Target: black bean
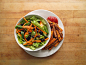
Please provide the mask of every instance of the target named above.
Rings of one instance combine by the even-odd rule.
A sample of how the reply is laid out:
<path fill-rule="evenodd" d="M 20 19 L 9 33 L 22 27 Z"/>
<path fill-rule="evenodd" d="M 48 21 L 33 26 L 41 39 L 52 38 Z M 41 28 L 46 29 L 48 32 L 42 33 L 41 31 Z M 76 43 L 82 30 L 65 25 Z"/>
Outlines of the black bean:
<path fill-rule="evenodd" d="M 41 42 L 45 41 L 45 39 L 41 39 Z"/>
<path fill-rule="evenodd" d="M 40 30 L 38 28 L 35 29 Z"/>
<path fill-rule="evenodd" d="M 47 38 L 47 36 L 44 37 Z"/>
<path fill-rule="evenodd" d="M 43 34 L 43 32 L 41 31 L 38 33 Z"/>
<path fill-rule="evenodd" d="M 41 22 L 39 21 L 38 21 L 39 23 Z"/>
<path fill-rule="evenodd" d="M 29 36 L 26 38 L 28 42 L 30 40 L 30 36 Z"/>
<path fill-rule="evenodd" d="M 30 21 L 29 21 L 30 23 L 32 22 Z"/>
<path fill-rule="evenodd" d="M 45 39 L 42 40 L 45 41 Z"/>
<path fill-rule="evenodd" d="M 35 28 L 32 29 L 35 30 Z"/>

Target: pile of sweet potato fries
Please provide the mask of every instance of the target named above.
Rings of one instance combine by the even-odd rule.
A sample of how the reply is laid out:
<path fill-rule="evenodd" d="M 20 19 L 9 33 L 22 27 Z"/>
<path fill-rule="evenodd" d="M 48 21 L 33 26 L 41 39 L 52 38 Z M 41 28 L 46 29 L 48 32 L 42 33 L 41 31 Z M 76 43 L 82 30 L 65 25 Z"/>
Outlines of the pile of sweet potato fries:
<path fill-rule="evenodd" d="M 63 30 L 59 27 L 57 23 L 52 22 L 48 20 L 47 21 L 49 22 L 51 29 L 51 37 L 49 43 L 42 49 L 44 50 L 48 50 L 46 49 L 50 50 L 54 47 L 56 47 L 60 42 L 63 38 L 63 33 L 62 32 Z"/>

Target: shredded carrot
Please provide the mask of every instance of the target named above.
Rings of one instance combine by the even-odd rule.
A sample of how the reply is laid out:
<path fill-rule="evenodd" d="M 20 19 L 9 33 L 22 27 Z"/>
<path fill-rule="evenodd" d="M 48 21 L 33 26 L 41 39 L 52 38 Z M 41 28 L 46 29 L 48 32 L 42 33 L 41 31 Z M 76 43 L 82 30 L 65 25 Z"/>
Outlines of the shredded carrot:
<path fill-rule="evenodd" d="M 37 33 L 34 37 L 34 38 L 32 38 L 24 44 L 22 45 L 28 45 L 26 44 L 30 42 L 37 36 Z"/>
<path fill-rule="evenodd" d="M 31 25 L 29 26 L 32 26 L 32 22 Z"/>
<path fill-rule="evenodd" d="M 16 33 L 18 33 L 18 27 L 16 30 Z"/>
<path fill-rule="evenodd" d="M 61 37 L 58 31 L 56 29 L 58 39 L 60 42 L 61 38 Z"/>
<path fill-rule="evenodd" d="M 50 39 L 48 38 L 44 39 L 46 40 Z"/>
<path fill-rule="evenodd" d="M 40 20 L 40 26 L 43 27 L 43 24 Z"/>
<path fill-rule="evenodd" d="M 41 40 L 35 40 L 32 42 L 41 42 Z"/>
<path fill-rule="evenodd" d="M 46 32 L 42 30 L 38 27 L 36 25 L 36 27 L 44 33 L 47 34 Z M 33 25 L 35 26 L 34 23 Z"/>
<path fill-rule="evenodd" d="M 26 45 L 32 45 L 34 43 L 30 42 Z"/>
<path fill-rule="evenodd" d="M 29 32 L 32 32 L 32 30 L 29 30 Z"/>
<path fill-rule="evenodd" d="M 24 34 L 24 38 L 26 42 L 27 40 L 27 38 L 26 40 L 25 35 L 28 35 L 28 31 Z"/>
<path fill-rule="evenodd" d="M 18 32 L 21 32 L 19 29 Z"/>
<path fill-rule="evenodd" d="M 20 23 L 16 24 L 18 25 L 22 24 Z"/>
<path fill-rule="evenodd" d="M 32 29 L 34 28 L 30 26 L 22 26 L 23 28 Z"/>
<path fill-rule="evenodd" d="M 25 42 L 26 41 L 27 43 L 27 40 L 24 35 Z"/>
<path fill-rule="evenodd" d="M 18 32 L 18 33 L 20 36 L 22 35 Z"/>
<path fill-rule="evenodd" d="M 29 43 L 35 38 L 32 38 L 24 44 L 22 45 L 27 45 L 27 43 Z"/>
<path fill-rule="evenodd" d="M 28 22 L 25 18 L 24 16 L 23 18 L 26 22 L 27 23 Z"/>
<path fill-rule="evenodd" d="M 26 23 L 23 24 L 23 25 L 24 26 Z"/>
<path fill-rule="evenodd" d="M 24 44 L 22 45 L 31 45 L 33 43 L 30 41 L 28 41 Z"/>

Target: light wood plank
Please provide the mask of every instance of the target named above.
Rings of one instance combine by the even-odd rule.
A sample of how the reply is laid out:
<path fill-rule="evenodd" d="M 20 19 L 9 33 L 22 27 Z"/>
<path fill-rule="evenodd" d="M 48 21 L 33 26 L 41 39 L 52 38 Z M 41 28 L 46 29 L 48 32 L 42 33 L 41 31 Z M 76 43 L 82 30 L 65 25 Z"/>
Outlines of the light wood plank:
<path fill-rule="evenodd" d="M 86 27 L 82 27 L 72 26 L 74 27 L 70 26 L 65 26 L 64 28 L 65 30 L 65 34 L 86 34 Z"/>
<path fill-rule="evenodd" d="M 79 11 L 77 10 L 73 12 L 74 14 L 74 16 L 72 17 L 77 18 L 82 18 L 80 17 L 86 18 L 86 10 L 81 11 L 83 10 L 80 11 L 79 9 Z"/>
<path fill-rule="evenodd" d="M 28 3 L 33 2 L 37 3 L 44 2 L 49 2 L 47 3 L 54 2 L 62 2 L 67 3 L 65 2 L 70 3 L 72 2 L 73 3 L 80 2 L 81 3 L 86 2 L 86 0 L 8 0 L 10 1 L 4 0 L 0 0 L 1 3 L 25 3 L 30 2 Z"/>
<path fill-rule="evenodd" d="M 86 10 L 86 3 L 0 3 L 1 6 L 0 7 L 1 11 L 5 10 L 14 11 L 15 13 L 15 11 L 28 10 L 35 10 L 40 9 L 53 10 Z M 28 6 L 27 7 L 27 5 L 28 5 Z"/>
<path fill-rule="evenodd" d="M 8 19 L 2 18 L 4 19 L 0 19 L 0 24 L 1 22 L 0 26 L 3 27 L 12 27 L 13 26 L 14 27 L 18 21 L 19 19 L 16 18 L 12 19 Z M 1 29 L 1 28 L 0 27 L 0 29 Z"/>
<path fill-rule="evenodd" d="M 1 63 L 1 65 L 3 65 L 5 62 L 6 65 L 10 64 L 8 65 L 14 65 L 12 64 L 17 65 L 22 64 L 20 65 L 29 64 L 34 65 L 35 62 L 35 65 L 41 65 L 39 64 L 43 65 L 48 65 L 46 64 L 50 65 L 85 65 L 86 64 L 85 60 L 54 60 L 50 59 L 52 60 L 46 59 L 48 60 L 41 58 L 41 60 L 38 60 L 38 57 L 37 60 L 32 59 L 34 60 L 30 59 L 31 60 L 4 60 L 0 61 Z M 39 61 L 39 62 L 38 63 L 38 61 Z M 70 62 L 67 62 L 68 61 Z M 44 63 L 45 63 L 45 64 L 44 64 Z"/>
<path fill-rule="evenodd" d="M 30 60 L 33 60 L 33 61 L 39 60 L 39 61 L 45 60 L 45 61 L 48 60 L 50 62 L 50 61 L 52 59 L 53 60 L 55 61 L 55 60 L 68 60 L 71 61 L 71 60 L 78 60 L 80 58 L 80 60 L 85 60 L 85 57 L 86 57 L 85 53 L 86 54 L 86 50 L 75 50 L 75 51 L 74 50 L 73 51 L 60 51 L 60 50 L 53 55 L 49 57 L 48 57 L 45 59 L 45 58 L 36 58 L 29 55 L 23 49 L 19 51 L 17 51 L 16 49 L 13 50 L 13 49 L 12 50 L 9 50 L 10 49 L 6 50 L 6 52 L 2 52 L 2 56 L 1 56 L 2 60 L 5 60 L 8 59 L 8 60 L 29 60 L 30 63 Z M 11 53 L 8 52 L 13 51 Z M 13 57 L 13 56 L 15 56 Z M 29 59 L 31 59 L 29 60 Z M 51 59 L 49 60 L 49 59 Z M 14 51 L 15 50 L 15 51 Z M 15 54 L 14 54 L 15 53 Z M 25 55 L 26 55 L 26 56 Z M 56 62 L 55 63 L 56 63 Z"/>
<path fill-rule="evenodd" d="M 62 21 L 64 26 L 86 26 L 86 18 L 63 18 Z"/>
<path fill-rule="evenodd" d="M 81 50 L 86 50 L 86 43 L 69 43 L 71 42 L 67 43 L 64 42 L 61 48 L 60 47 L 60 51 L 68 51 Z"/>
<path fill-rule="evenodd" d="M 86 35 L 82 35 L 76 34 L 78 35 L 74 34 L 66 34 L 64 40 L 64 42 L 79 42 L 77 43 L 82 42 L 80 43 L 86 42 L 85 39 Z"/>
<path fill-rule="evenodd" d="M 59 18 L 86 18 L 86 14 L 85 16 L 86 12 L 86 10 L 48 10 L 56 14 Z M 28 13 L 32 11 L 33 10 L 26 10 L 18 12 L 19 11 L 15 12 L 14 12 L 6 10 L 2 12 L 0 12 L 0 18 L 20 18 L 24 16 Z M 82 16 L 81 17 L 81 15 L 82 15 Z M 85 20 L 86 19 L 84 19 L 84 20 Z"/>
<path fill-rule="evenodd" d="M 26 11 L 16 12 L 8 11 L 10 12 L 6 11 L 4 11 L 0 13 L 0 18 L 20 18 L 24 16 L 28 13 L 32 11 L 33 10 L 24 10 Z M 73 18 L 73 11 L 69 10 L 49 10 L 54 13 L 61 18 Z M 69 14 L 71 15 L 68 15 Z"/>

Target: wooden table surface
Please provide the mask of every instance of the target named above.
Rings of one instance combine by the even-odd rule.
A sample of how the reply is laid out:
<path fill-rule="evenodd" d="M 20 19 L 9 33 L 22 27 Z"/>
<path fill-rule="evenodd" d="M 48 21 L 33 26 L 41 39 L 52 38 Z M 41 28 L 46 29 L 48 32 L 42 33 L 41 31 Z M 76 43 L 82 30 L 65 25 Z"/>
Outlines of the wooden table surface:
<path fill-rule="evenodd" d="M 0 65 L 32 65 L 86 65 L 86 0 L 0 0 Z M 19 47 L 15 40 L 14 35 L 14 31 L 15 25 L 20 18 L 30 12 L 38 9 L 43 9 L 48 10 L 55 13 L 56 15 L 60 17 L 64 26 L 65 32 L 65 36 L 63 44 L 59 50 L 54 54 L 51 56 L 44 58 L 40 58 L 34 57 L 28 54 L 22 49 Z"/>

